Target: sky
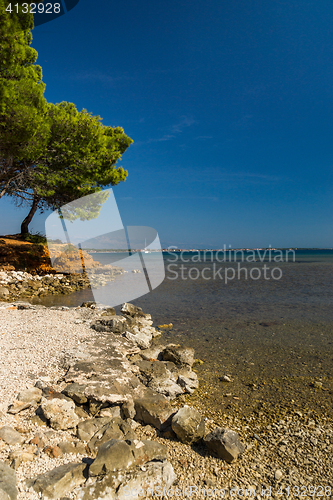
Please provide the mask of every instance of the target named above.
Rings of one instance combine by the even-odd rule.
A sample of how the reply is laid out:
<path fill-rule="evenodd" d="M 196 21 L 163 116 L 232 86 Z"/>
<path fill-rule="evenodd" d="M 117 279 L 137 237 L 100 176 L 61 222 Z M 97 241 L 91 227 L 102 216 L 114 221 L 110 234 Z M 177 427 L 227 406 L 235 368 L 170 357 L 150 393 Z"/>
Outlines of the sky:
<path fill-rule="evenodd" d="M 61 17 L 34 28 L 32 45 L 38 52 L 38 64 L 42 65 L 47 101 L 57 103 L 65 100 L 102 117 L 104 125 L 121 126 L 134 142 L 124 154 L 120 164 L 129 171 L 128 179 L 113 189 L 124 226 L 152 226 L 158 233 L 163 247 L 193 248 L 252 247 L 333 247 L 333 134 L 333 3 L 329 0 L 231 0 L 129 0 L 125 2 L 80 0 L 76 7 Z M 0 234 L 17 233 L 27 210 L 20 210 L 3 197 L 0 201 L 2 217 Z M 46 213 L 34 217 L 30 230 L 44 233 Z"/>

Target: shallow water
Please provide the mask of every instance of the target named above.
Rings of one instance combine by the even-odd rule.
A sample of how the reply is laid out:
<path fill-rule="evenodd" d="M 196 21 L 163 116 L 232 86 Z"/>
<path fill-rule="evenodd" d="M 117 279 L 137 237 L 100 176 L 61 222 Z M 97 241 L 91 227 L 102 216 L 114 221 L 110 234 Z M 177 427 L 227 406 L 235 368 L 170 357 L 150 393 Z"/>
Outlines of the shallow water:
<path fill-rule="evenodd" d="M 333 250 L 306 250 L 296 252 L 294 258 L 277 262 L 267 256 L 261 263 L 262 255 L 253 262 L 246 261 L 246 255 L 230 262 L 221 262 L 221 256 L 202 253 L 164 254 L 166 277 L 162 284 L 150 293 L 132 302 L 151 314 L 156 325 L 173 323 L 173 329 L 165 331 L 162 340 L 186 344 L 195 348 L 196 356 L 205 362 L 198 368 L 198 374 L 207 390 L 209 404 L 227 411 L 251 411 L 263 404 L 285 404 L 295 408 L 313 408 L 320 413 L 332 413 L 333 375 Z M 86 290 L 66 296 L 49 296 L 37 301 L 46 305 L 78 306 L 85 300 L 92 300 L 91 291 Z M 109 256 L 101 254 L 93 254 L 93 258 L 105 264 Z M 234 382 L 224 384 L 218 379 L 225 374 L 230 375 Z M 312 387 L 315 380 L 323 382 L 323 390 Z M 282 271 L 274 271 L 272 278 L 271 271 L 275 267 Z M 263 269 L 266 264 L 266 280 Z M 231 279 L 234 269 L 236 278 Z M 238 265 L 243 269 L 238 274 Z M 225 277 L 226 267 L 229 280 Z"/>

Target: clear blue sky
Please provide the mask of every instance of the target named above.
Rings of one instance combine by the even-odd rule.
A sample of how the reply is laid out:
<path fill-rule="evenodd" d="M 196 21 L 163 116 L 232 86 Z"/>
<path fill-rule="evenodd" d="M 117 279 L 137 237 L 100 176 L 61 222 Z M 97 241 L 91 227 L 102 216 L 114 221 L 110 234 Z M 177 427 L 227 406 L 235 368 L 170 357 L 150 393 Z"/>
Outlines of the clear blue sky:
<path fill-rule="evenodd" d="M 235 247 L 290 247 L 333 247 L 333 174 L 333 5 L 331 0 L 269 0 L 129 0 L 125 2 L 80 0 L 79 4 L 64 16 L 34 29 L 32 46 L 39 52 L 38 63 L 42 66 L 48 102 L 69 101 L 103 117 L 103 124 L 122 127 L 135 142 L 124 155 L 121 164 L 130 171 L 127 181 L 113 189 L 125 225 L 151 225 L 158 231 L 163 246 L 173 245 L 185 248 L 221 247 L 225 244 Z M 1 199 L 2 234 L 18 232 L 20 220 L 25 213 Z M 44 232 L 45 214 L 33 220 L 31 229 Z"/>

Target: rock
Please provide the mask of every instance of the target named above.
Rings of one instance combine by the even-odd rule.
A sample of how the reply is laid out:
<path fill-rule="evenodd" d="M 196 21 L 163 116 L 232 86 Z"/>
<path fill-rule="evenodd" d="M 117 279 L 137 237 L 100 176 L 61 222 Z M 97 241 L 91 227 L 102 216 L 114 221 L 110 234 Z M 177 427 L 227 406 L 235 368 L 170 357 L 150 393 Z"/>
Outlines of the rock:
<path fill-rule="evenodd" d="M 33 453 L 28 452 L 20 450 L 16 450 L 16 451 L 10 453 L 8 457 L 10 462 L 10 467 L 16 470 L 17 470 L 21 463 L 31 461 L 35 459 L 36 455 Z"/>
<path fill-rule="evenodd" d="M 167 492 L 177 478 L 170 463 L 166 462 L 148 462 L 142 469 L 138 468 L 124 472 L 123 471 L 112 473 L 106 476 L 100 481 L 92 485 L 87 486 L 80 491 L 78 495 L 78 500 L 86 500 L 109 499 L 124 500 L 129 498 L 129 494 L 132 500 L 143 498 L 140 492 L 149 490 L 158 492 L 162 492 L 164 487 Z M 136 491 L 137 495 L 130 495 Z"/>
<path fill-rule="evenodd" d="M 48 446 L 44 448 L 43 452 L 49 456 L 51 458 L 59 458 L 63 453 L 59 446 Z"/>
<path fill-rule="evenodd" d="M 37 446 L 39 448 L 44 448 L 45 444 L 43 439 L 42 436 L 36 435 L 35 437 L 30 440 L 30 444 Z"/>
<path fill-rule="evenodd" d="M 134 400 L 134 402 L 136 413 L 135 420 L 145 422 L 143 423 L 150 424 L 160 430 L 164 427 L 168 425 L 170 417 L 173 413 L 173 409 L 167 399 L 163 395 L 159 394 L 150 393 L 142 397 Z"/>
<path fill-rule="evenodd" d="M 66 388 L 62 391 L 62 395 L 63 394 L 75 401 L 75 402 L 79 404 L 83 404 L 87 403 L 88 400 L 84 393 L 84 391 L 86 387 L 86 385 L 82 385 L 75 383 L 73 383 L 66 386 Z"/>
<path fill-rule="evenodd" d="M 276 480 L 279 481 L 283 476 L 283 474 L 281 470 L 278 469 L 276 470 L 274 475 Z"/>
<path fill-rule="evenodd" d="M 218 379 L 222 382 L 226 382 L 228 383 L 232 381 L 227 375 L 224 375 L 222 376 Z"/>
<path fill-rule="evenodd" d="M 145 313 L 143 313 L 142 308 L 135 306 L 129 303 L 124 303 L 121 308 L 121 312 L 126 315 L 133 317 L 138 316 L 145 316 Z"/>
<path fill-rule="evenodd" d="M 162 444 L 153 441 L 145 440 L 132 440 L 132 442 L 126 441 L 131 444 L 134 457 L 135 461 L 134 460 L 135 465 L 140 466 L 147 462 L 154 460 L 159 460 L 161 461 L 166 460 L 168 452 L 166 446 Z"/>
<path fill-rule="evenodd" d="M 142 350 L 140 354 L 143 360 L 151 361 L 154 360 L 161 360 L 162 358 L 162 351 L 164 350 L 165 346 L 161 345 L 156 345 L 158 346 L 153 346 L 147 349 L 143 350 Z"/>
<path fill-rule="evenodd" d="M 112 418 L 121 417 L 121 411 L 119 406 L 116 406 L 112 407 L 108 407 L 101 410 L 99 414 L 100 417 L 108 417 Z"/>
<path fill-rule="evenodd" d="M 54 499 L 58 499 L 68 492 L 81 485 L 86 481 L 87 471 L 87 465 L 83 463 L 71 463 L 69 464 L 63 465 L 43 474 L 39 475 L 35 479 L 27 481 L 27 486 L 32 488 L 44 498 Z"/>
<path fill-rule="evenodd" d="M 68 441 L 63 441 L 58 444 L 59 449 L 60 449 L 63 454 L 81 454 L 85 455 L 86 453 L 86 447 L 81 443 L 75 443 Z"/>
<path fill-rule="evenodd" d="M 0 500 L 16 500 L 18 492 L 16 486 L 16 474 L 14 470 L 4 463 L 0 461 Z"/>
<path fill-rule="evenodd" d="M 51 400 L 47 400 L 42 403 L 41 406 L 42 411 L 45 417 L 50 420 L 50 425 L 53 429 L 58 430 L 64 430 L 76 427 L 79 421 L 79 419 L 75 413 L 75 405 L 73 401 L 69 401 L 60 399 L 53 399 Z"/>
<path fill-rule="evenodd" d="M 10 405 L 8 409 L 8 413 L 13 414 L 17 414 L 22 411 L 26 409 L 30 408 L 31 405 L 32 404 L 19 401 L 16 400 Z"/>
<path fill-rule="evenodd" d="M 128 418 L 133 419 L 135 418 L 136 412 L 135 407 L 133 401 L 128 401 L 122 405 L 121 410 L 124 416 L 124 418 Z"/>
<path fill-rule="evenodd" d="M 9 290 L 8 289 L 4 287 L 0 287 L 0 298 L 7 298 L 10 294 Z"/>
<path fill-rule="evenodd" d="M 122 316 L 113 316 L 111 317 L 105 317 L 104 319 L 100 319 L 94 322 L 91 327 L 97 331 L 102 332 L 104 331 L 119 334 L 121 334 L 125 332 L 127 325 L 126 319 Z"/>
<path fill-rule="evenodd" d="M 141 349 L 148 349 L 150 345 L 151 337 L 149 338 L 145 333 L 141 332 L 134 334 L 128 331 L 126 331 L 124 335 L 127 339 L 131 341 Z"/>
<path fill-rule="evenodd" d="M 199 387 L 199 382 L 196 378 L 192 378 L 186 377 L 182 375 L 179 375 L 177 383 L 182 387 L 183 387 L 186 393 L 191 394 Z"/>
<path fill-rule="evenodd" d="M 141 466 L 145 463 L 152 460 L 164 460 L 167 456 L 167 450 L 166 446 L 156 442 L 145 440 L 126 440 L 126 442 L 122 440 L 112 439 L 100 446 L 95 460 L 89 469 L 89 476 L 98 476 L 107 474 L 119 470 L 127 469 L 133 466 Z"/>
<path fill-rule="evenodd" d="M 41 414 L 37 414 L 37 413 L 31 417 L 31 423 L 35 424 L 41 427 L 46 427 L 48 424 L 48 419 L 45 418 L 41 412 Z"/>
<path fill-rule="evenodd" d="M 157 360 L 152 362 L 153 361 L 149 361 L 143 360 L 136 363 L 139 368 L 140 372 L 140 378 L 143 383 L 153 390 L 170 398 L 173 399 L 185 391 L 172 379 L 174 378 L 170 371 L 167 369 L 165 363 Z"/>
<path fill-rule="evenodd" d="M 216 453 L 219 457 L 223 459 L 228 463 L 230 463 L 234 460 L 241 454 L 245 451 L 245 445 L 241 442 L 237 433 L 229 429 L 217 427 L 214 431 L 208 434 L 204 439 L 207 448 Z"/>
<path fill-rule="evenodd" d="M 184 389 L 179 385 L 172 380 L 170 379 L 165 380 L 153 379 L 150 383 L 149 381 L 148 387 L 165 396 L 170 399 L 173 399 L 180 395 L 184 393 Z"/>
<path fill-rule="evenodd" d="M 177 436 L 180 441 L 187 444 L 191 444 L 200 440 L 204 436 L 205 428 L 205 424 L 203 418 L 198 411 L 194 409 L 187 406 L 184 406 L 173 416 L 171 424 L 173 430 Z"/>
<path fill-rule="evenodd" d="M 112 419 L 109 417 L 104 417 L 102 418 L 95 418 L 84 421 L 79 423 L 77 427 L 77 437 L 83 441 L 89 441 L 96 432 L 100 429 L 107 424 L 111 422 Z"/>
<path fill-rule="evenodd" d="M 165 347 L 162 353 L 163 360 L 167 361 L 171 361 L 177 365 L 188 365 L 192 367 L 194 360 L 194 349 L 174 345 L 170 345 Z"/>
<path fill-rule="evenodd" d="M 2 439 L 5 443 L 9 445 L 22 444 L 24 441 L 24 439 L 19 432 L 18 432 L 9 426 L 3 426 L 0 430 L 0 439 Z"/>
<path fill-rule="evenodd" d="M 122 440 L 113 439 L 106 442 L 99 447 L 96 458 L 89 468 L 89 476 L 98 476 L 122 469 L 126 469 L 132 465 L 134 461 L 134 457 L 132 451 L 131 446 Z"/>
<path fill-rule="evenodd" d="M 107 441 L 114 439 L 136 439 L 137 437 L 135 433 L 129 424 L 120 418 L 116 418 L 101 428 L 96 432 L 88 443 L 87 447 L 92 456 L 95 456 L 97 452 L 99 447 Z"/>
<path fill-rule="evenodd" d="M 40 402 L 42 398 L 42 390 L 41 390 L 36 387 L 34 387 L 20 392 L 17 397 L 17 400 L 22 402 L 29 403 L 32 405 Z"/>

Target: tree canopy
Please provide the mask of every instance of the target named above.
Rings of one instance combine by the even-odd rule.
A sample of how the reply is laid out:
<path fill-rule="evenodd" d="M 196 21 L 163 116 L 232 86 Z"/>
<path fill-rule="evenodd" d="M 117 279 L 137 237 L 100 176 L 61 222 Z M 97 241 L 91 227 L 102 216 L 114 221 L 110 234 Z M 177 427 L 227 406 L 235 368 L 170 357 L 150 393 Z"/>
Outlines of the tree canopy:
<path fill-rule="evenodd" d="M 22 14 L 14 11 L 10 14 L 5 10 L 8 4 L 5 0 L 0 0 L 0 105 L 0 197 L 7 193 L 12 189 L 17 189 L 23 179 L 27 165 L 19 160 L 31 161 L 42 152 L 47 140 L 49 129 L 47 121 L 47 102 L 44 97 L 45 85 L 42 81 L 42 70 L 40 66 L 36 65 L 37 53 L 30 45 L 32 40 L 31 29 L 33 25 L 33 14 Z"/>
<path fill-rule="evenodd" d="M 79 112 L 74 104 L 65 102 L 58 104 L 47 103 L 44 97 L 45 85 L 42 81 L 42 71 L 40 66 L 36 65 L 37 53 L 30 45 L 32 40 L 33 15 L 14 12 L 10 14 L 6 10 L 6 0 L 0 0 L 0 47 L 1 51 L 0 72 L 0 199 L 3 195 L 12 196 L 18 205 L 25 204 L 30 205 L 30 210 L 21 227 L 21 233 L 25 234 L 33 216 L 38 209 L 58 209 L 62 205 L 125 180 L 127 176 L 127 171 L 115 165 L 132 142 L 121 127 L 112 127 L 103 125 L 100 116 L 94 116 L 85 109 Z M 82 211 L 76 217 L 85 217 Z"/>

